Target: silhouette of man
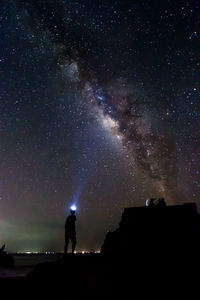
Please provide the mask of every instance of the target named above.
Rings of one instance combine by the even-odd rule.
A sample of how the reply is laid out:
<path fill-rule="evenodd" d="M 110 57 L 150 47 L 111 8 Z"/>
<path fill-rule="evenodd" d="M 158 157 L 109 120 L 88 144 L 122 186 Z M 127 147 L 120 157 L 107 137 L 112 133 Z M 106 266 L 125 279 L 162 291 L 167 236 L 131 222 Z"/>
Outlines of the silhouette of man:
<path fill-rule="evenodd" d="M 154 207 L 155 205 L 155 201 L 156 199 L 155 198 L 151 198 L 149 204 L 150 207 Z"/>
<path fill-rule="evenodd" d="M 76 219 L 75 210 L 70 209 L 71 215 L 68 216 L 65 223 L 65 243 L 64 252 L 66 255 L 68 248 L 69 242 L 71 239 L 72 245 L 72 253 L 74 253 L 76 245 L 76 234 L 75 225 Z"/>
<path fill-rule="evenodd" d="M 166 207 L 166 203 L 164 198 L 159 198 L 158 201 L 158 206 L 161 207 Z"/>

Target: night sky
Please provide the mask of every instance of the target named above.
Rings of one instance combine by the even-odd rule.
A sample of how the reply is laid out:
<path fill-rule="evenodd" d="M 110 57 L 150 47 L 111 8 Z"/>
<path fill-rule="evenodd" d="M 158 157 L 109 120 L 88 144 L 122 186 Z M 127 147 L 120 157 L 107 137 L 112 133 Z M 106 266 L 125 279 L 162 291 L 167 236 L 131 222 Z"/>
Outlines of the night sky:
<path fill-rule="evenodd" d="M 99 250 L 107 231 L 117 228 L 124 207 L 144 205 L 147 198 L 154 197 L 165 197 L 168 204 L 179 203 L 195 201 L 200 209 L 199 191 L 200 187 L 200 13 L 200 0 L 114 0 L 105 1 L 95 0 L 0 0 L 0 221 L 0 243 L 6 242 L 8 251 L 63 251 L 64 243 L 64 223 L 71 204 L 77 204 L 77 251 L 92 251 Z"/>

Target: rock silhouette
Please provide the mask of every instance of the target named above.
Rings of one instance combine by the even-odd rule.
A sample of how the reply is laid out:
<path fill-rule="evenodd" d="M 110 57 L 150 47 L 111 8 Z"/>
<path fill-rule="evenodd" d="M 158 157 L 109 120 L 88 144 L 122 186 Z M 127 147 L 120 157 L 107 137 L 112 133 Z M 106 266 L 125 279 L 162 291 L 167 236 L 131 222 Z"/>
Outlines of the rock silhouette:
<path fill-rule="evenodd" d="M 199 252 L 200 232 L 200 216 L 197 211 L 195 203 L 187 203 L 182 205 L 166 206 L 164 199 L 159 199 L 157 204 L 153 204 L 154 201 L 150 201 L 150 205 L 145 207 L 139 207 L 125 208 L 118 228 L 113 232 L 108 232 L 102 246 L 101 253 L 104 255 L 114 256 L 129 255 L 139 257 L 154 257 L 155 259 L 160 256 L 166 255 L 169 256 L 170 254 L 179 256 L 184 253 L 188 255 L 188 254 L 192 248 L 193 254 Z"/>
<path fill-rule="evenodd" d="M 8 253 L 4 250 L 5 248 L 5 243 L 0 249 L 0 267 L 14 267 L 14 260 L 13 256 L 9 255 L 11 254 L 6 254 Z"/>

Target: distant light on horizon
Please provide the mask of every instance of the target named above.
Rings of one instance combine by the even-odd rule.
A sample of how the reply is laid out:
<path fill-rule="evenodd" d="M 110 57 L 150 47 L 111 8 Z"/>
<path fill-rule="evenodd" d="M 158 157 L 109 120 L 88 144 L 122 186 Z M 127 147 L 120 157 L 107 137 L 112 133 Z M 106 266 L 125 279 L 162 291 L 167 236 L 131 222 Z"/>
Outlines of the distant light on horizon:
<path fill-rule="evenodd" d="M 19 251 L 14 253 L 10 252 L 11 253 L 14 255 L 16 254 L 19 255 L 53 255 L 62 254 L 62 251 L 58 252 L 51 251 L 49 250 L 50 251 L 46 251 L 42 252 L 44 251 L 39 252 L 35 251 Z M 92 251 L 92 252 L 88 250 L 82 250 L 74 251 L 74 254 L 86 254 L 90 253 L 99 254 L 101 252 L 98 248 L 98 250 Z"/>

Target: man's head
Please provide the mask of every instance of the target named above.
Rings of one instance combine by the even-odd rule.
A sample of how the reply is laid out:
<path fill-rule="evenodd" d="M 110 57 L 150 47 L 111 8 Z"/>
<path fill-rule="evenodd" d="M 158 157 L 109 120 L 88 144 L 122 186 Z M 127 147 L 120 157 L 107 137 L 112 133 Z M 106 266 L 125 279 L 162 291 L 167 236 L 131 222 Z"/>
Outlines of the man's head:
<path fill-rule="evenodd" d="M 73 204 L 70 208 L 70 211 L 72 215 L 74 215 L 76 211 L 77 207 L 74 205 Z"/>

